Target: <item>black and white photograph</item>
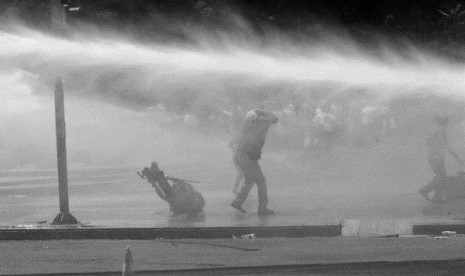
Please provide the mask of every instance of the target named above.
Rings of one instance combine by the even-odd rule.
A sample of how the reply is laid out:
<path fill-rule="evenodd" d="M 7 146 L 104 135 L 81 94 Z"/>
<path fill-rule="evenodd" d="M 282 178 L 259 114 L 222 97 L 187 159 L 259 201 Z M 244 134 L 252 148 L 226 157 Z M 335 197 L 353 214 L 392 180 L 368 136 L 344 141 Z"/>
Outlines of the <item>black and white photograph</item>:
<path fill-rule="evenodd" d="M 0 0 L 0 275 L 125 275 L 465 275 L 465 0 L 253 0 Z"/>

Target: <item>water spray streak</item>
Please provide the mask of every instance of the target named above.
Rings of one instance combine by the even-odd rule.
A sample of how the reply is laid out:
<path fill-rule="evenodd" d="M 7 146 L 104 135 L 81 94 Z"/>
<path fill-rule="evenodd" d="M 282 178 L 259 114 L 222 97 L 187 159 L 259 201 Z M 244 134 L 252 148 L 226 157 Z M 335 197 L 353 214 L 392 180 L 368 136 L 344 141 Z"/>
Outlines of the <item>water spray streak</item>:
<path fill-rule="evenodd" d="M 353 49 L 344 53 L 338 52 L 329 45 L 292 45 L 287 47 L 268 45 L 267 49 L 256 49 L 251 41 L 251 48 L 235 45 L 227 45 L 223 42 L 209 42 L 221 47 L 197 49 L 193 50 L 175 45 L 139 45 L 127 42 L 106 40 L 96 41 L 76 41 L 58 38 L 31 31 L 25 31 L 14 34 L 0 31 L 0 59 L 14 67 L 24 66 L 24 58 L 28 58 L 28 63 L 45 64 L 53 69 L 69 71 L 97 66 L 136 66 L 144 69 L 155 77 L 159 74 L 168 74 L 176 78 L 201 75 L 206 73 L 222 77 L 229 75 L 241 75 L 258 80 L 295 83 L 328 82 L 371 88 L 375 87 L 392 88 L 389 93 L 402 93 L 422 88 L 441 89 L 441 93 L 463 97 L 463 76 L 465 72 L 464 67 L 452 66 L 444 61 L 417 51 L 410 53 L 414 58 L 407 61 L 392 51 L 386 50 L 380 59 L 365 54 L 349 41 L 346 46 Z M 400 87 L 405 91 L 396 92 Z M 390 60 L 385 63 L 382 58 Z"/>

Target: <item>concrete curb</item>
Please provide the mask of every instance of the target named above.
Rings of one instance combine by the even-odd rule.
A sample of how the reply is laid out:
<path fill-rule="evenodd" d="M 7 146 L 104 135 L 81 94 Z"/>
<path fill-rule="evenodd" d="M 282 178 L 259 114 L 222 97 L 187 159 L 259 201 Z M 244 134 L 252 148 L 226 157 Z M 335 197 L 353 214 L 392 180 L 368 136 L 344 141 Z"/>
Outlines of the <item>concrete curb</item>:
<path fill-rule="evenodd" d="M 372 236 L 395 235 L 413 235 L 413 219 L 381 219 L 377 220 L 367 219 L 365 220 L 344 220 L 342 223 L 341 235 L 346 237 L 357 236 Z"/>
<path fill-rule="evenodd" d="M 341 235 L 347 237 L 361 237 L 378 236 L 401 235 L 440 235 L 444 231 L 453 231 L 457 234 L 465 234 L 465 221 L 459 224 L 457 221 L 451 220 L 424 221 L 413 219 L 381 219 L 377 220 L 369 219 L 364 220 L 345 220 L 341 223 L 342 227 L 341 231 Z"/>
<path fill-rule="evenodd" d="M 364 237 L 402 235 L 406 236 L 413 235 L 440 235 L 444 231 L 454 231 L 458 234 L 465 234 L 465 223 L 457 223 L 457 221 L 437 221 L 419 222 L 412 219 L 367 219 L 365 220 L 345 220 L 337 225 L 284 226 L 254 227 L 204 227 L 128 228 L 88 227 L 84 226 L 72 228 L 56 227 L 51 226 L 47 228 L 0 228 L 0 240 L 83 240 L 88 239 L 134 240 L 173 239 L 227 239 L 250 234 L 254 234 L 256 238 L 271 238 L 280 237 L 284 238 L 315 237 L 334 237 L 338 236 L 349 237 Z"/>
<path fill-rule="evenodd" d="M 341 235 L 341 225 L 331 225 L 327 226 L 286 226 L 264 227 L 218 227 L 162 228 L 83 228 L 64 229 L 62 228 L 32 229 L 0 229 L 0 240 L 76 240 L 85 239 L 138 240 L 169 239 L 214 239 L 239 237 L 243 235 L 254 234 L 256 238 L 290 237 L 294 238 L 303 237 L 333 237 Z"/>

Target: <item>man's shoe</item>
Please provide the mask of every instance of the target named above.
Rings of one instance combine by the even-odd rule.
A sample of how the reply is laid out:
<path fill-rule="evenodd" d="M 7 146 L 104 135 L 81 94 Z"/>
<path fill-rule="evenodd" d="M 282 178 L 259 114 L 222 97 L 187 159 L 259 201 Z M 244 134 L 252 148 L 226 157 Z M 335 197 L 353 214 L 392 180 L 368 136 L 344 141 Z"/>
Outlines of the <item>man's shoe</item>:
<path fill-rule="evenodd" d="M 274 211 L 266 208 L 264 209 L 262 209 L 258 210 L 257 214 L 260 216 L 274 215 L 275 213 Z"/>
<path fill-rule="evenodd" d="M 246 212 L 237 202 L 232 202 L 230 206 L 243 213 L 247 213 Z"/>

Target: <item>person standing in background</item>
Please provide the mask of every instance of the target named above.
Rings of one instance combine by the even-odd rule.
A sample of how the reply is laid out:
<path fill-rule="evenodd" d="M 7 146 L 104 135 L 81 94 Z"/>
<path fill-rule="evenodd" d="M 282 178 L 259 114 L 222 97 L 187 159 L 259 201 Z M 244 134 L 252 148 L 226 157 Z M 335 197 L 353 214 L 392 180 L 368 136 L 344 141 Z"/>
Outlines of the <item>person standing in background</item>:
<path fill-rule="evenodd" d="M 447 128 L 449 121 L 448 117 L 444 116 L 435 116 L 434 120 L 436 128 L 432 135 L 427 139 L 428 161 L 429 165 L 434 174 L 434 179 L 421 189 L 418 192 L 429 201 L 436 203 L 444 203 L 444 199 L 443 196 L 445 188 L 447 184 L 447 175 L 445 162 L 446 154 L 449 153 L 463 166 L 463 161 L 458 156 L 450 147 L 447 135 Z M 429 193 L 434 191 L 433 197 L 430 200 Z"/>

